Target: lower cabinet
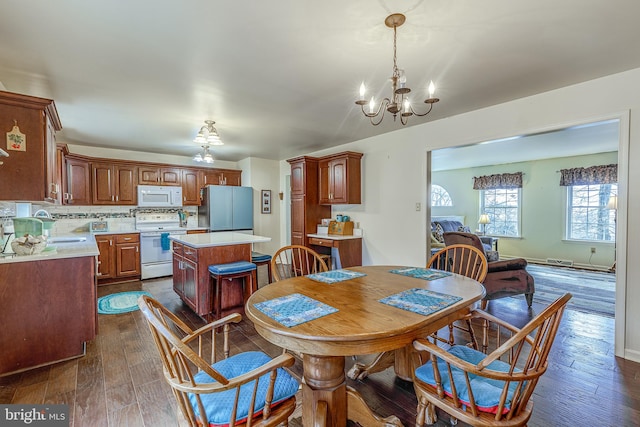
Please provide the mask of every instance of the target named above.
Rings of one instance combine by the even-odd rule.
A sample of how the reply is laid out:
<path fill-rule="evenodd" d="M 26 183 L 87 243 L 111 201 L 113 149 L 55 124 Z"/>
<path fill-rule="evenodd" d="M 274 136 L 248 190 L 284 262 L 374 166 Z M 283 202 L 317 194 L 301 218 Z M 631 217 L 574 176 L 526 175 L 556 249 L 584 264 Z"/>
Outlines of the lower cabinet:
<path fill-rule="evenodd" d="M 173 257 L 173 281 L 174 291 L 194 310 L 196 310 L 197 304 L 197 287 L 198 273 L 197 250 L 190 248 L 178 243 L 174 242 L 173 247 L 174 256 Z"/>
<path fill-rule="evenodd" d="M 140 240 L 138 232 L 129 234 L 101 235 L 95 235 L 97 245 L 100 253 L 98 260 L 98 269 L 97 274 L 98 280 L 98 284 L 105 284 L 139 279 L 141 274 L 140 257 Z"/>

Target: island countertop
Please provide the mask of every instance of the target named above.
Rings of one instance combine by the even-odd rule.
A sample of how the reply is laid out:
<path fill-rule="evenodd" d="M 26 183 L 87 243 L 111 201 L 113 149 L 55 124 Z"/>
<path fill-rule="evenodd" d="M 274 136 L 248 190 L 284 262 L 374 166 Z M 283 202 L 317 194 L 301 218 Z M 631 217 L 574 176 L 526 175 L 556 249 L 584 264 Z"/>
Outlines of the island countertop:
<path fill-rule="evenodd" d="M 260 243 L 272 241 L 270 237 L 259 236 L 237 232 L 216 232 L 212 233 L 203 233 L 180 235 L 170 235 L 169 238 L 174 241 L 195 248 L 202 248 L 216 246 L 223 246 L 247 244 Z"/>

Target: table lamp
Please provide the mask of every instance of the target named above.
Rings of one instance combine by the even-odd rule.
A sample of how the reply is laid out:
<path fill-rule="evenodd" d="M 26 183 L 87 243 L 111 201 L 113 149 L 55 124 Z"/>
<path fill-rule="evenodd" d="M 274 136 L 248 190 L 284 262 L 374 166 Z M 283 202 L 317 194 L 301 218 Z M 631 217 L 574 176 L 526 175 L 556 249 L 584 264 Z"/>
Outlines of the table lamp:
<path fill-rule="evenodd" d="M 486 235 L 486 225 L 490 223 L 491 222 L 488 214 L 481 214 L 479 219 L 478 223 L 482 225 L 482 234 L 485 235 Z"/>

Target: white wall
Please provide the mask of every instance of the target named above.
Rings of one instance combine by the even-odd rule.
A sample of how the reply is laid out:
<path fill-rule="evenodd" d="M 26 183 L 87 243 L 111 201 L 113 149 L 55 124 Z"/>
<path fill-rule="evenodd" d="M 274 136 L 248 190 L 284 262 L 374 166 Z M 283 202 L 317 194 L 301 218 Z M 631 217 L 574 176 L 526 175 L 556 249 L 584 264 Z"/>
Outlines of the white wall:
<path fill-rule="evenodd" d="M 364 264 L 395 264 L 424 265 L 426 260 L 426 156 L 428 150 L 465 145 L 477 142 L 562 128 L 567 126 L 612 118 L 621 118 L 621 137 L 624 142 L 619 152 L 620 200 L 618 219 L 618 243 L 616 329 L 616 354 L 640 362 L 640 329 L 625 326 L 640 324 L 640 288 L 636 284 L 640 276 L 640 263 L 626 263 L 626 259 L 640 259 L 640 242 L 636 239 L 627 239 L 625 235 L 636 236 L 640 231 L 640 224 L 636 221 L 627 221 L 627 212 L 638 212 L 640 208 L 640 190 L 632 184 L 627 190 L 627 181 L 634 184 L 640 180 L 640 119 L 635 118 L 640 112 L 640 68 L 630 71 L 567 87 L 460 115 L 418 125 L 308 155 L 319 155 L 348 150 L 363 152 L 363 205 L 334 208 L 333 212 L 346 212 L 364 228 L 363 259 Z M 421 202 L 422 211 L 416 212 L 415 203 Z M 281 172 L 287 170 L 287 164 L 283 161 Z M 355 116 L 351 120 L 365 119 Z"/>

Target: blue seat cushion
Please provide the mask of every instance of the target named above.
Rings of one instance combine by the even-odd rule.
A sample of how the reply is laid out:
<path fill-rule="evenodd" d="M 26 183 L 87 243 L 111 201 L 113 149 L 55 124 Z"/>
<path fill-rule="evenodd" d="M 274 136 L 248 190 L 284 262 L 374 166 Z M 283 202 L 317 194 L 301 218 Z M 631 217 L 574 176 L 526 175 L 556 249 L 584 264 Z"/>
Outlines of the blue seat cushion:
<path fill-rule="evenodd" d="M 501 394 L 505 385 L 504 381 L 489 379 L 475 375 L 469 374 L 470 383 L 478 410 L 490 413 L 497 414 Z M 447 351 L 457 357 L 475 365 L 486 357 L 484 353 L 465 346 L 455 345 Z M 451 365 L 452 374 L 459 400 L 465 405 L 470 406 L 469 391 L 467 387 L 463 371 Z M 432 365 L 431 360 L 415 370 L 415 376 L 431 386 L 436 387 Z M 445 394 L 452 397 L 450 380 L 446 363 L 438 358 L 438 368 L 441 374 L 442 384 Z M 486 369 L 502 372 L 509 372 L 510 364 L 497 360 L 488 365 Z M 514 382 L 509 385 L 509 390 L 504 408 L 504 414 L 510 410 L 512 399 L 518 384 Z"/>
<path fill-rule="evenodd" d="M 237 354 L 213 364 L 213 368 L 227 378 L 231 379 L 249 372 L 273 360 L 263 352 L 252 351 Z M 216 426 L 229 425 L 231 415 L 236 395 L 236 389 L 231 389 L 219 393 L 201 394 L 201 398 L 210 426 Z M 282 368 L 278 368 L 272 403 L 272 407 L 295 395 L 300 387 L 298 381 Z M 253 389 L 255 385 L 255 380 L 241 386 L 235 422 L 240 423 L 247 420 Z M 264 408 L 266 394 L 269 382 L 269 374 L 264 374 L 258 381 L 258 388 L 254 406 L 254 416 L 260 415 Z M 200 370 L 195 376 L 196 383 L 212 383 L 216 381 Z M 190 393 L 189 399 L 195 413 L 199 416 L 199 409 L 194 395 Z"/>
<path fill-rule="evenodd" d="M 257 263 L 270 261 L 272 257 L 270 255 L 257 252 L 252 252 L 252 262 Z"/>
<path fill-rule="evenodd" d="M 218 275 L 231 274 L 236 274 L 245 272 L 249 272 L 256 269 L 256 265 L 251 262 L 245 261 L 238 261 L 232 263 L 209 265 L 208 269 L 210 273 Z"/>

